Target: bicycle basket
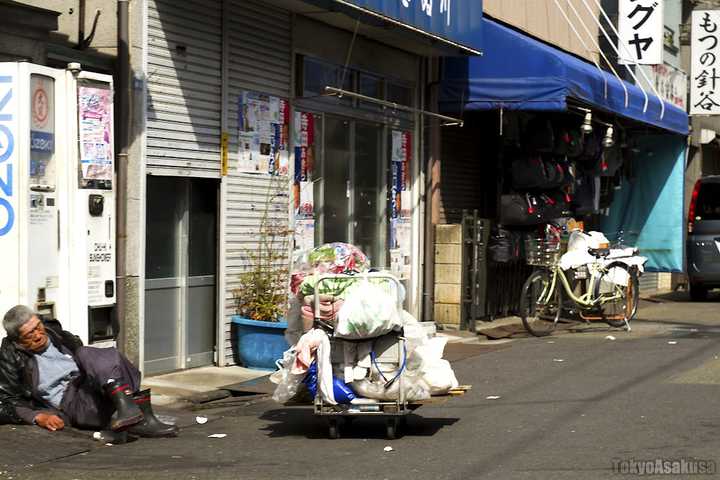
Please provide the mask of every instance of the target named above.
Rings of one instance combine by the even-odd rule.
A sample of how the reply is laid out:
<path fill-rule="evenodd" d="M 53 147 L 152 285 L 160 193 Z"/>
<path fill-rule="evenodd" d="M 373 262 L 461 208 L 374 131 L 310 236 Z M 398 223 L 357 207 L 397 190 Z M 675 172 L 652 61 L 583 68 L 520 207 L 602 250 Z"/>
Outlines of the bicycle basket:
<path fill-rule="evenodd" d="M 526 237 L 524 243 L 525 243 L 526 263 L 533 266 L 551 266 L 556 264 L 560 258 L 561 244 L 560 239 L 556 238 L 549 239 L 543 238 L 538 238 Z"/>

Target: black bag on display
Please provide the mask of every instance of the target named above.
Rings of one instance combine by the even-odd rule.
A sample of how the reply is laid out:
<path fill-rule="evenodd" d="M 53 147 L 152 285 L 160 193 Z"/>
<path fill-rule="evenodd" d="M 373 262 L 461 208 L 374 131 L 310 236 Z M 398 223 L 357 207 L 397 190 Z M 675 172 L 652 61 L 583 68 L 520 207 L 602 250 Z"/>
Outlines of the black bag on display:
<path fill-rule="evenodd" d="M 501 195 L 500 223 L 504 225 L 513 226 L 525 226 L 536 225 L 544 223 L 545 219 L 542 215 L 542 206 L 537 197 L 526 193 L 515 193 L 511 194 L 505 194 Z"/>
<path fill-rule="evenodd" d="M 601 140 L 598 135 L 594 133 L 591 133 L 584 136 L 583 151 L 577 160 L 577 166 L 582 172 L 589 173 L 600 173 L 601 167 L 603 149 L 602 148 Z"/>
<path fill-rule="evenodd" d="M 555 136 L 555 147 L 553 153 L 559 156 L 566 156 L 572 158 L 579 156 L 583 150 L 583 145 L 582 138 L 578 130 L 574 129 L 570 129 L 563 127 L 557 129 Z"/>
<path fill-rule="evenodd" d="M 623 158 L 621 148 L 617 144 L 611 147 L 603 149 L 600 172 L 598 172 L 601 176 L 608 177 L 614 177 L 615 175 L 621 167 L 623 162 Z"/>
<path fill-rule="evenodd" d="M 554 133 L 552 125 L 549 119 L 540 117 L 536 117 L 527 122 L 525 137 L 525 147 L 528 152 L 533 152 L 552 153 L 555 147 Z"/>
<path fill-rule="evenodd" d="M 574 210 L 577 215 L 587 215 L 597 213 L 596 200 L 596 186 L 595 177 L 587 175 L 578 177 L 575 186 L 575 193 L 572 204 Z"/>
<path fill-rule="evenodd" d="M 520 237 L 518 233 L 506 229 L 498 225 L 493 227 L 488 243 L 488 257 L 491 262 L 498 263 L 508 263 L 516 261 L 520 259 Z"/>
<path fill-rule="evenodd" d="M 542 216 L 548 220 L 570 216 L 571 212 L 570 196 L 561 190 L 556 191 L 545 193 L 540 196 L 540 199 L 543 203 L 543 211 Z"/>
<path fill-rule="evenodd" d="M 545 165 L 540 155 L 520 155 L 512 162 L 511 169 L 513 188 L 520 190 L 527 189 L 539 189 L 544 188 L 548 181 L 546 169 Z"/>
<path fill-rule="evenodd" d="M 546 189 L 551 189 L 558 188 L 564 185 L 566 181 L 566 175 L 565 168 L 560 162 L 552 158 L 551 159 L 547 159 L 543 162 L 545 169 L 546 179 L 547 179 L 543 188 Z"/>

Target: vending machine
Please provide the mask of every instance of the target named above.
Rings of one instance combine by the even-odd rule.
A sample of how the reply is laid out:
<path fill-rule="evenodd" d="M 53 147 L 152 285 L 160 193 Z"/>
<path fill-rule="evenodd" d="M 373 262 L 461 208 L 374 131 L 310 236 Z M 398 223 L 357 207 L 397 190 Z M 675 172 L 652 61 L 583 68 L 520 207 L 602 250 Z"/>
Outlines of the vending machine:
<path fill-rule="evenodd" d="M 25 304 L 50 317 L 59 319 L 65 328 L 77 334 L 87 343 L 111 340 L 115 332 L 112 317 L 115 301 L 115 225 L 113 149 L 113 85 L 111 76 L 82 72 L 79 64 L 70 64 L 66 70 L 55 69 L 23 62 L 0 63 L 0 265 L 4 266 L 0 279 L 0 316 L 15 304 Z"/>

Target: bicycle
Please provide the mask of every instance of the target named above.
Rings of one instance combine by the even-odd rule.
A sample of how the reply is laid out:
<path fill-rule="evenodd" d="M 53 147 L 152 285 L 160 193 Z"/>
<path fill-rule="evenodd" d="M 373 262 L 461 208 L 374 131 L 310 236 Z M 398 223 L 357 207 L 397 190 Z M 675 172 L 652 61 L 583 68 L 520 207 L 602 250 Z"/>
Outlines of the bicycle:
<path fill-rule="evenodd" d="M 524 326 L 531 335 L 540 337 L 549 335 L 556 327 L 562 316 L 563 310 L 576 310 L 581 318 L 587 322 L 600 320 L 615 328 L 624 327 L 630 332 L 629 321 L 637 315 L 639 284 L 637 267 L 631 267 L 621 261 L 606 260 L 611 251 L 608 247 L 587 250 L 595 257 L 595 261 L 574 270 L 573 283 L 569 280 L 565 271 L 559 266 L 561 243 L 559 238 L 529 238 L 525 240 L 527 262 L 537 268 L 526 281 L 522 288 L 522 295 L 520 303 L 520 315 Z M 575 290 L 578 285 L 585 287 L 582 293 L 576 294 Z"/>

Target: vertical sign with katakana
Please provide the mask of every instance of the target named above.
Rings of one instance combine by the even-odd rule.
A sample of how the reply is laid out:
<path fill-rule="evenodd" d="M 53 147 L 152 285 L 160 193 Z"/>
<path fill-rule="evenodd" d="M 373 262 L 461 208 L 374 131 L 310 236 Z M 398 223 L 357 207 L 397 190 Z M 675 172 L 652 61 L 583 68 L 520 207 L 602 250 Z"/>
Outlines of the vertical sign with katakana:
<path fill-rule="evenodd" d="M 691 43 L 691 66 L 690 113 L 707 115 L 720 114 L 720 77 L 720 47 L 719 43 L 720 35 L 720 11 L 714 10 L 694 10 L 692 14 Z"/>
<path fill-rule="evenodd" d="M 619 30 L 618 49 L 620 53 L 620 63 L 631 64 L 662 64 L 664 24 L 663 15 L 663 0 L 619 0 L 619 16 L 618 24 Z"/>

